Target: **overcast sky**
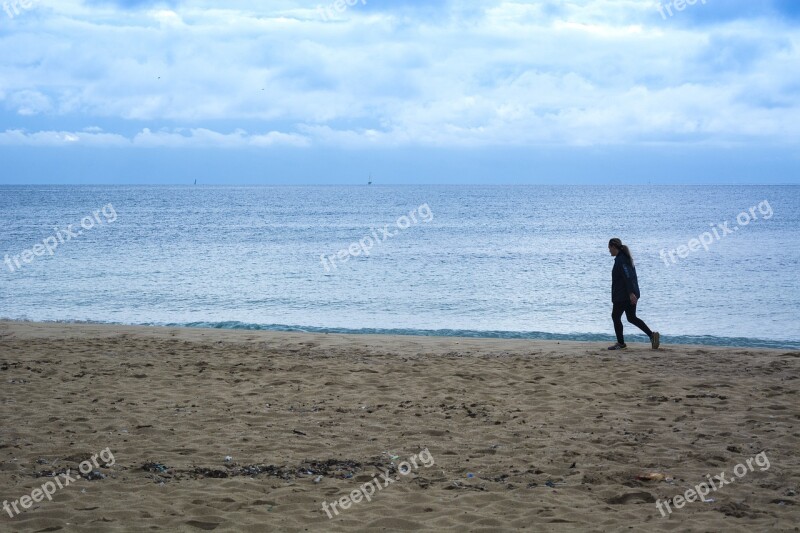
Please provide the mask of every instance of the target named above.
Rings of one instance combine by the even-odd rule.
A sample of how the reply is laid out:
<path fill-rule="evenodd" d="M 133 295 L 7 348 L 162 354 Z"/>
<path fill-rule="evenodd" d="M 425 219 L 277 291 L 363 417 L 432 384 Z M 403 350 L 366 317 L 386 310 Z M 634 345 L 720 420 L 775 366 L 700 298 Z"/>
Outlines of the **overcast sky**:
<path fill-rule="evenodd" d="M 364 183 L 370 173 L 380 183 L 800 183 L 800 0 L 699 0 L 678 10 L 675 2 L 642 0 L 507 1 L 481 0 L 348 0 L 353 4 L 340 11 L 335 1 L 208 1 L 0 0 L 0 183 L 255 183 Z"/>

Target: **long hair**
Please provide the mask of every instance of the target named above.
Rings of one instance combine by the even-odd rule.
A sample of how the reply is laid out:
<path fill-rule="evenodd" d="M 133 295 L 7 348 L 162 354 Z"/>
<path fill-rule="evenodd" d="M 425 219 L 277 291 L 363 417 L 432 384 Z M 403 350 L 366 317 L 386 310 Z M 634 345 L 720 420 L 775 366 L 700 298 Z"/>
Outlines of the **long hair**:
<path fill-rule="evenodd" d="M 635 266 L 633 258 L 631 253 L 629 247 L 622 243 L 621 239 L 617 238 L 612 238 L 609 242 L 609 246 L 612 246 L 616 248 L 627 257 L 630 261 L 632 266 Z"/>

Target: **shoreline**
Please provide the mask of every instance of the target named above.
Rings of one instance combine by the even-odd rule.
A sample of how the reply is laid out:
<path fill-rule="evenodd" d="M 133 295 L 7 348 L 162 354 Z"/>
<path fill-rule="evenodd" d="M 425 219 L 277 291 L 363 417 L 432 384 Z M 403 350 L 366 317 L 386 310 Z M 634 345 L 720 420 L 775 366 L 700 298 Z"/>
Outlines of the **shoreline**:
<path fill-rule="evenodd" d="M 66 528 L 76 531 L 441 531 L 514 531 L 527 528 L 560 531 L 674 530 L 789 531 L 796 527 L 800 462 L 797 439 L 799 354 L 789 351 L 673 346 L 654 351 L 646 344 L 632 344 L 625 352 L 608 352 L 601 343 L 304 333 L 0 321 L 0 328 L 0 501 L 18 502 L 69 469 L 73 476 L 85 465 L 89 474 L 13 516 L 0 512 L 1 528 L 26 532 Z M 750 459 L 757 467 L 707 497 L 714 500 L 675 507 L 674 497 L 723 472 L 729 476 Z M 397 479 L 378 488 L 372 480 L 385 471 Z"/>
<path fill-rule="evenodd" d="M 204 322 L 181 324 L 127 324 L 111 322 L 79 321 L 38 321 L 7 319 L 0 319 L 0 323 L 84 325 L 106 326 L 120 328 L 162 328 L 195 330 L 232 331 L 286 333 L 317 335 L 376 336 L 465 339 L 536 342 L 581 343 L 591 344 L 616 342 L 614 335 L 589 333 L 583 334 L 564 334 L 534 331 L 522 332 L 507 331 L 398 329 L 368 328 L 359 329 L 304 326 L 248 324 L 234 321 L 212 323 Z M 690 335 L 670 336 L 662 333 L 662 345 L 685 347 L 712 347 L 738 349 L 800 350 L 800 341 L 762 339 L 758 338 L 702 336 Z M 638 331 L 634 333 L 626 332 L 626 338 L 632 339 L 627 344 L 642 344 L 648 342 L 646 337 Z"/>

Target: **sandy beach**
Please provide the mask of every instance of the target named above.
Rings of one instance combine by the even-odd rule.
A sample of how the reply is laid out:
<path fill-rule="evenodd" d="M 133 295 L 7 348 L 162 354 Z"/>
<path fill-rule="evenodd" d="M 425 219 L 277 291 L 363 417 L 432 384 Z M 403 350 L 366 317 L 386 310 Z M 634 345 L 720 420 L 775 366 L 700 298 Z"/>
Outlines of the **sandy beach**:
<path fill-rule="evenodd" d="M 422 337 L 365 336 L 0 322 L 0 498 L 8 503 L 0 518 L 1 531 L 588 531 L 798 531 L 800 475 L 800 352 L 668 345 L 657 351 L 633 343 L 628 351 L 609 353 L 603 343 L 509 341 Z M 702 500 L 679 504 L 677 497 L 722 473 L 725 479 Z M 656 502 L 671 502 L 670 512 L 660 512 Z M 48 481 L 52 496 L 39 492 Z"/>

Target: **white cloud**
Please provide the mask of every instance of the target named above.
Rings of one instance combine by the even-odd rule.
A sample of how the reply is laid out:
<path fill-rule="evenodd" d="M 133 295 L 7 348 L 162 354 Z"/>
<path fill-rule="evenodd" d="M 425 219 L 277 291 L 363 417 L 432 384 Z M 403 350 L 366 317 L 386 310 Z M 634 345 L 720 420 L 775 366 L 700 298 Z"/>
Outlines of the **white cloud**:
<path fill-rule="evenodd" d="M 132 138 L 85 130 L 77 133 L 76 145 L 90 142 L 147 146 L 392 146 L 405 145 L 448 146 L 632 144 L 662 142 L 727 144 L 733 142 L 795 143 L 800 140 L 800 104 L 796 66 L 800 60 L 800 37 L 797 30 L 766 19 L 698 27 L 660 19 L 653 2 L 637 0 L 579 0 L 572 2 L 497 1 L 448 3 L 450 12 L 434 19 L 385 9 L 373 2 L 352 6 L 335 21 L 325 22 L 316 9 L 290 1 L 268 3 L 249 1 L 180 3 L 171 9 L 122 10 L 109 3 L 90 8 L 76 0 L 53 3 L 13 20 L 4 47 L 21 52 L 0 55 L 0 102 L 20 118 L 46 115 L 56 120 L 171 125 L 169 130 L 144 129 Z M 235 125 L 261 123 L 266 134 L 220 133 L 198 126 L 221 121 Z M 38 142 L 63 142 L 63 135 L 44 131 Z M 289 124 L 288 132 L 271 131 L 276 123 Z M 32 134 L 5 138 L 33 142 Z M 710 4 L 692 9 L 714 10 Z"/>
<path fill-rule="evenodd" d="M 116 134 L 102 133 L 102 129 L 94 127 L 77 132 L 59 131 L 43 131 L 28 133 L 22 130 L 8 130 L 0 133 L 0 145 L 55 146 L 78 145 L 100 147 L 121 147 L 130 146 L 148 148 L 161 148 L 165 147 L 182 148 L 204 148 L 208 147 L 227 148 L 238 148 L 280 146 L 291 146 L 300 147 L 308 145 L 309 139 L 300 135 L 273 131 L 265 134 L 249 134 L 242 129 L 229 134 L 221 133 L 201 128 L 191 129 L 165 130 L 154 132 L 146 128 L 131 138 Z"/>
<path fill-rule="evenodd" d="M 35 90 L 20 90 L 12 93 L 6 99 L 8 106 L 15 110 L 19 115 L 26 116 L 30 116 L 45 113 L 51 110 L 51 102 L 47 95 Z"/>
<path fill-rule="evenodd" d="M 134 145 L 144 147 L 208 147 L 231 148 L 259 147 L 279 145 L 292 146 L 306 146 L 308 142 L 306 138 L 299 135 L 282 133 L 273 131 L 266 134 L 249 135 L 245 130 L 237 130 L 229 135 L 202 128 L 198 128 L 184 131 L 166 131 L 152 132 L 146 128 L 131 140 Z"/>
<path fill-rule="evenodd" d="M 174 28 L 184 26 L 183 20 L 174 10 L 161 9 L 159 10 L 154 10 L 150 12 L 150 16 L 155 20 L 159 22 L 162 28 L 166 28 L 170 27 Z"/>
<path fill-rule="evenodd" d="M 43 131 L 28 133 L 22 130 L 8 130 L 0 133 L 0 145 L 42 146 L 67 146 L 72 144 L 86 146 L 124 146 L 130 144 L 125 138 L 116 134 L 58 131 Z"/>

